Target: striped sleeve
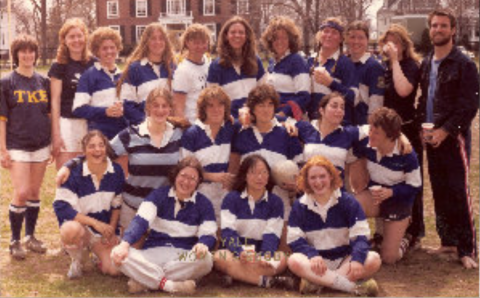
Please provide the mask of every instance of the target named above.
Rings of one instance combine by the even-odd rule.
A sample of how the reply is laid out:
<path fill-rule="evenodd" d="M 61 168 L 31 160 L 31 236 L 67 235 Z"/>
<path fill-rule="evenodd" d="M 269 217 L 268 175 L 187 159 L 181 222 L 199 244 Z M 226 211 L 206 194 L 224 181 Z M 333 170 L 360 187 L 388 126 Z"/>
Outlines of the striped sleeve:
<path fill-rule="evenodd" d="M 281 199 L 270 193 L 269 201 L 271 200 L 272 202 L 269 215 L 267 219 L 267 224 L 264 231 L 262 239 L 262 245 L 261 249 L 262 253 L 270 252 L 270 255 L 274 255 L 275 251 L 277 251 L 282 233 L 284 222 L 283 218 L 284 210 L 283 201 L 282 203 Z"/>
<path fill-rule="evenodd" d="M 310 259 L 314 257 L 319 255 L 317 250 L 307 242 L 307 236 L 305 232 L 302 227 L 303 225 L 303 220 L 305 217 L 303 213 L 302 207 L 298 199 L 292 207 L 288 222 L 287 237 L 287 244 L 289 245 L 293 252 L 297 252 L 306 255 Z"/>
<path fill-rule="evenodd" d="M 225 197 L 222 203 L 221 210 L 221 231 L 222 241 L 224 241 L 228 250 L 238 255 L 243 251 L 242 247 L 235 245 L 240 237 L 236 229 L 235 223 L 237 220 L 236 210 L 235 205 L 235 201 L 238 197 L 239 193 L 232 191 Z"/>

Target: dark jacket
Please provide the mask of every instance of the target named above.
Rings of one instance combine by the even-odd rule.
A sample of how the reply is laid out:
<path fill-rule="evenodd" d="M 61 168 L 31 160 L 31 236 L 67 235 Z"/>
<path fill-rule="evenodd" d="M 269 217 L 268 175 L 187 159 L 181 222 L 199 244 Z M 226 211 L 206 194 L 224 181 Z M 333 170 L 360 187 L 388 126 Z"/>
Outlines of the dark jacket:
<path fill-rule="evenodd" d="M 433 116 L 435 128 L 442 128 L 455 138 L 459 134 L 466 135 L 469 130 L 472 121 L 476 114 L 479 107 L 479 77 L 477 68 L 474 62 L 462 53 L 454 46 L 452 50 L 444 59 L 439 66 L 438 71 L 437 82 L 434 99 Z M 428 94 L 430 69 L 433 51 L 422 61 L 421 70 L 420 86 L 422 93 L 419 102 L 416 120 L 420 125 L 426 118 L 426 109 Z"/>

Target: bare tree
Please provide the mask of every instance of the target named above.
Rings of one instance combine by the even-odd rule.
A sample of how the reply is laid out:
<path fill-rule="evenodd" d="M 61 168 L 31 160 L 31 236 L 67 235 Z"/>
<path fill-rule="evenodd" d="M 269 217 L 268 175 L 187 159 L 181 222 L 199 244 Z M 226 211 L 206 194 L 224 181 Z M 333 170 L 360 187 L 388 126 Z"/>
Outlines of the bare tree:
<path fill-rule="evenodd" d="M 336 16 L 340 17 L 345 21 L 349 23 L 355 20 L 360 20 L 365 18 L 367 9 L 371 6 L 373 0 L 270 0 L 273 6 L 286 8 L 286 10 L 292 12 L 297 15 L 299 20 L 300 20 L 303 33 L 304 47 L 305 52 L 308 54 L 313 44 L 311 38 L 318 30 L 323 19 L 332 16 Z"/>

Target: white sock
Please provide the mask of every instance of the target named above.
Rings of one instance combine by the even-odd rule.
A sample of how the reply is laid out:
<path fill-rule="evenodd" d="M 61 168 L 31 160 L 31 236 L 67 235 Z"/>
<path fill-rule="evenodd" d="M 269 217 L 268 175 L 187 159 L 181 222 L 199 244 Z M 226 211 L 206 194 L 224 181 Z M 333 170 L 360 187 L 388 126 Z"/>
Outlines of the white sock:
<path fill-rule="evenodd" d="M 167 292 L 174 293 L 192 293 L 195 291 L 196 285 L 194 281 L 192 280 L 181 281 L 177 281 L 167 280 L 164 285 L 163 290 Z"/>
<path fill-rule="evenodd" d="M 337 274 L 332 285 L 332 288 L 338 290 L 349 293 L 353 293 L 355 290 L 356 284 L 347 279 L 346 277 L 341 275 Z"/>

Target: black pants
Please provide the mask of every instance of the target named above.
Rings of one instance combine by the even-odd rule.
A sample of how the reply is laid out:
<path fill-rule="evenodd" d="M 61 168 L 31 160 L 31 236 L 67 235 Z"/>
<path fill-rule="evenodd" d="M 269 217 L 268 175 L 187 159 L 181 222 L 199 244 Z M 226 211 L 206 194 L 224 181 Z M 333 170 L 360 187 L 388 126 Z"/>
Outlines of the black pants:
<path fill-rule="evenodd" d="M 411 235 L 413 239 L 421 238 L 425 236 L 425 229 L 423 209 L 423 149 L 418 129 L 412 124 L 408 124 L 403 126 L 402 127 L 402 132 L 409 140 L 417 156 L 420 168 L 422 182 L 422 186 L 419 191 L 415 197 L 412 209 L 412 221 L 407 229 L 406 233 Z"/>
<path fill-rule="evenodd" d="M 443 246 L 456 246 L 457 248 L 459 257 L 468 256 L 477 257 L 476 236 L 472 206 L 472 199 L 469 192 L 468 181 L 470 146 L 470 136 L 465 137 L 460 135 L 456 138 L 448 136 L 437 149 L 427 145 L 428 168 L 434 200 L 434 204 L 436 215 L 436 227 Z"/>

